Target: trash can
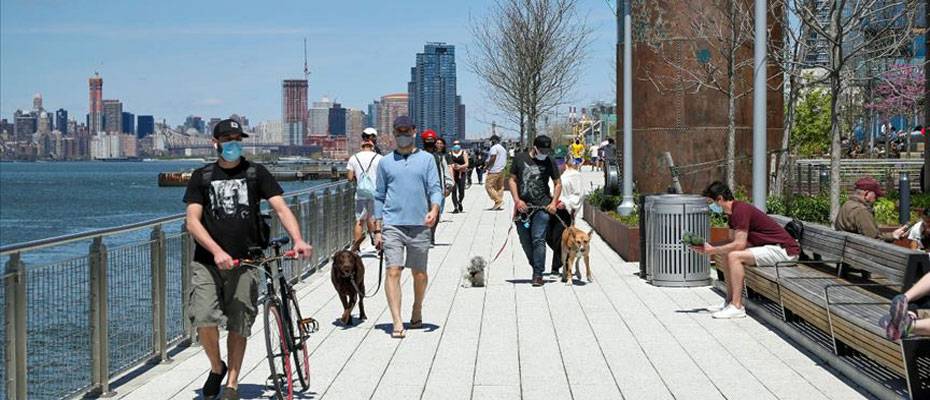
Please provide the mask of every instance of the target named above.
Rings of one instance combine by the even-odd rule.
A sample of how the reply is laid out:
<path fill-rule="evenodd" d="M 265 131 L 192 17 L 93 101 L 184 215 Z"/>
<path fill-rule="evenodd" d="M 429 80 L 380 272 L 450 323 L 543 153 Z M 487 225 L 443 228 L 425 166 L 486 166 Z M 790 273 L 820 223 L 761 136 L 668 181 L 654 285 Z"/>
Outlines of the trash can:
<path fill-rule="evenodd" d="M 682 242 L 682 236 L 686 233 L 699 235 L 708 240 L 710 232 L 710 223 L 709 208 L 704 197 L 696 195 L 684 195 L 667 194 L 645 197 L 643 212 L 645 216 L 646 258 L 640 262 L 645 264 L 647 279 L 655 286 L 683 287 L 706 286 L 711 284 L 709 272 L 709 260 L 707 256 L 691 251 Z"/>

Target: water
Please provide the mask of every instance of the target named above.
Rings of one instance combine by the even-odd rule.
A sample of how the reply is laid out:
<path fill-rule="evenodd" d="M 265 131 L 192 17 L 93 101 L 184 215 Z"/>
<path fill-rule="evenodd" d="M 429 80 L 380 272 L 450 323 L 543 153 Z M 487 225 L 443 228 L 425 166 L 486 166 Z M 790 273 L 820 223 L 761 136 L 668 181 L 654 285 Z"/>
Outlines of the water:
<path fill-rule="evenodd" d="M 157 161 L 153 162 L 66 162 L 0 163 L 0 246 L 127 224 L 184 212 L 184 187 L 159 187 L 156 182 L 159 172 L 183 170 L 198 167 L 203 163 L 191 162 Z M 281 182 L 286 192 L 306 188 L 317 182 Z"/>
<path fill-rule="evenodd" d="M 203 164 L 195 162 L 56 162 L 52 163 L 0 163 L 0 246 L 133 223 L 183 213 L 184 187 L 157 187 L 157 176 L 160 172 L 190 169 Z M 22 259 L 26 266 L 27 298 L 27 349 L 29 398 L 60 398 L 84 387 L 89 383 L 90 360 L 89 319 L 90 301 L 88 252 L 90 241 L 82 241 L 24 254 Z M 147 243 L 150 229 L 108 237 L 104 242 L 108 249 L 108 317 L 111 372 L 129 367 L 152 348 L 150 252 Z M 181 229 L 179 223 L 167 226 L 167 300 L 168 338 L 181 335 L 181 239 L 170 234 Z M 286 192 L 307 188 L 321 182 L 281 182 Z M 5 315 L 0 314 L 0 341 L 5 335 Z M 4 365 L 0 363 L 0 383 L 6 379 Z M 0 303 L 5 304 L 4 285 L 0 284 Z M 0 257 L 0 267 L 7 265 L 8 257 Z M 5 356 L 5 346 L 0 346 L 0 360 Z M 0 397 L 6 398 L 5 387 L 0 387 Z"/>

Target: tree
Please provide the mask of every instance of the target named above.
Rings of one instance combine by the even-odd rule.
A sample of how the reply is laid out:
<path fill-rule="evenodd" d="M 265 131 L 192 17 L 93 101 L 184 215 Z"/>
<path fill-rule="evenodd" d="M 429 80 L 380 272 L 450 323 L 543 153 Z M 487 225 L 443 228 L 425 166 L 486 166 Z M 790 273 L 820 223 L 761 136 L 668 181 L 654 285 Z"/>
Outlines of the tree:
<path fill-rule="evenodd" d="M 793 145 L 799 155 L 806 157 L 822 156 L 828 152 L 830 147 L 831 118 L 828 112 L 831 102 L 831 95 L 823 88 L 816 88 L 806 92 L 799 100 L 796 106 L 794 126 L 790 133 Z"/>
<path fill-rule="evenodd" d="M 537 126 L 542 116 L 567 103 L 568 97 L 577 82 L 590 40 L 591 30 L 584 19 L 577 14 L 577 0 L 498 0 L 492 8 L 489 16 L 473 22 L 472 27 L 475 43 L 467 61 L 469 68 L 480 77 L 488 89 L 490 99 L 496 104 L 508 119 L 519 124 L 521 140 L 524 144 L 531 143 L 537 132 Z"/>
<path fill-rule="evenodd" d="M 821 48 L 826 54 L 826 62 L 810 62 L 806 59 L 794 60 L 803 68 L 819 68 L 825 73 L 819 81 L 827 84 L 831 95 L 829 112 L 831 119 L 831 142 L 830 153 L 831 163 L 830 190 L 831 220 L 835 220 L 839 207 L 841 180 L 840 172 L 841 142 L 842 135 L 838 103 L 848 88 L 855 83 L 855 74 L 860 66 L 900 55 L 914 37 L 913 29 L 918 0 L 858 0 L 854 1 L 840 0 L 830 1 L 790 0 L 788 12 L 797 18 L 799 23 L 804 25 L 811 38 L 822 42 Z"/>
<path fill-rule="evenodd" d="M 893 66 L 887 71 L 879 76 L 879 81 L 874 90 L 874 99 L 866 104 L 866 108 L 875 111 L 885 118 L 889 118 L 898 115 L 906 115 L 911 116 L 915 114 L 918 104 L 924 96 L 924 75 L 921 67 L 916 65 L 899 64 Z"/>

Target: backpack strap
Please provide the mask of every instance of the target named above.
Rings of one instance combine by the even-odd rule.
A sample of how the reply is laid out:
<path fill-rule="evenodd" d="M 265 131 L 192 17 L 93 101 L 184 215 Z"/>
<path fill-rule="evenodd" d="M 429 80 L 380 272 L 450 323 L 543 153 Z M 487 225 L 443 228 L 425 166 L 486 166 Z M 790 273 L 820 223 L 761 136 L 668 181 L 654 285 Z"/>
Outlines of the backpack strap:
<path fill-rule="evenodd" d="M 364 170 L 365 174 L 368 174 L 369 171 L 373 163 L 373 162 L 378 155 L 377 154 L 373 156 L 372 157 L 368 165 Z M 357 154 L 356 157 L 357 159 Z"/>

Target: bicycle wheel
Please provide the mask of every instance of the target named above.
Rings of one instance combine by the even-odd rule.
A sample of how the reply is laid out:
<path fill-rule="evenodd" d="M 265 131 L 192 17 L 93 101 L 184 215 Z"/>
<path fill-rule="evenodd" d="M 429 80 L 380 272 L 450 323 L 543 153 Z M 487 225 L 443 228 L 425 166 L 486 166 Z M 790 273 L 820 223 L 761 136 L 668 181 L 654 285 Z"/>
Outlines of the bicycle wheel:
<path fill-rule="evenodd" d="M 265 303 L 264 319 L 265 339 L 270 371 L 270 378 L 275 393 L 274 398 L 280 400 L 293 399 L 293 384 L 288 345 L 288 333 L 284 327 L 284 323 L 277 305 L 275 301 L 269 301 Z"/>
<path fill-rule="evenodd" d="M 302 388 L 305 392 L 309 388 L 310 374 L 309 351 L 307 342 L 309 341 L 309 333 L 306 327 L 301 322 L 301 317 L 298 302 L 292 290 L 289 297 L 292 309 L 290 310 L 291 322 L 291 326 L 296 328 L 296 334 L 291 336 L 294 338 L 293 358 L 295 369 Z"/>

